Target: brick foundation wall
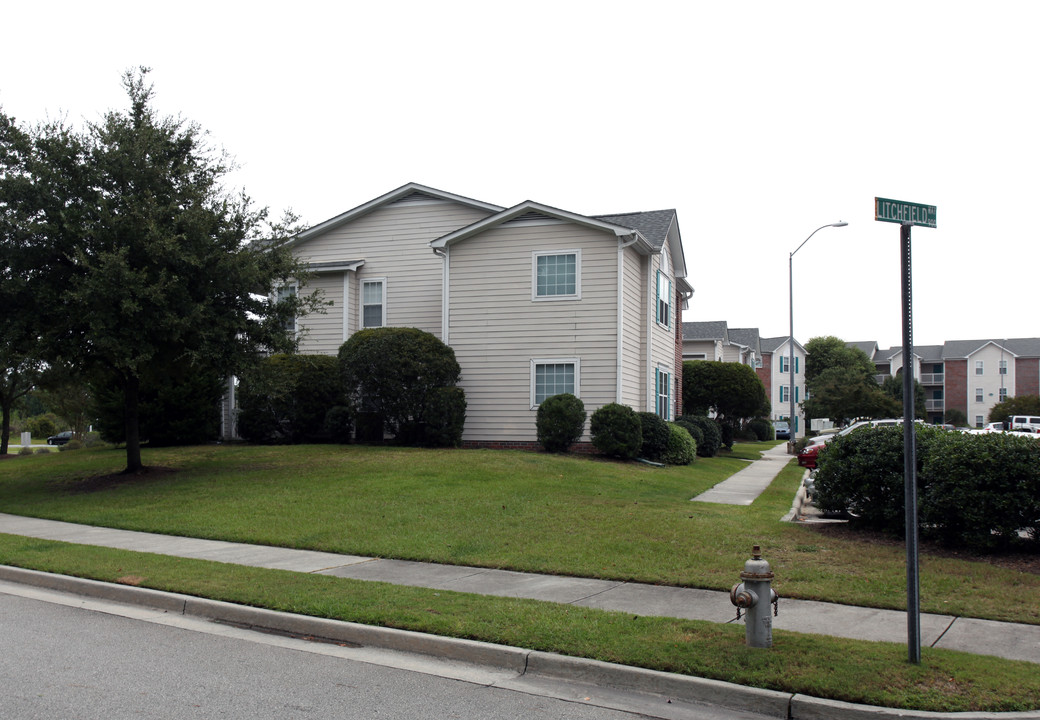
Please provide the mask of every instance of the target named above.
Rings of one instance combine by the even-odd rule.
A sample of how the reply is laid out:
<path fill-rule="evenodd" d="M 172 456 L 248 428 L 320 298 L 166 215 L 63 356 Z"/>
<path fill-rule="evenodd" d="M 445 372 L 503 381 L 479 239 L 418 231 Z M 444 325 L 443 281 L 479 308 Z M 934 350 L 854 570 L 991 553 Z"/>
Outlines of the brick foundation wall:
<path fill-rule="evenodd" d="M 1040 395 L 1040 358 L 1017 358 L 1015 361 L 1015 387 L 1014 392 L 1015 396 L 1032 395 Z"/>
<path fill-rule="evenodd" d="M 967 384 L 967 359 L 944 360 L 944 406 L 946 410 L 958 409 L 968 418 L 969 423 L 974 421 L 968 414 L 967 401 L 968 397 Z"/>

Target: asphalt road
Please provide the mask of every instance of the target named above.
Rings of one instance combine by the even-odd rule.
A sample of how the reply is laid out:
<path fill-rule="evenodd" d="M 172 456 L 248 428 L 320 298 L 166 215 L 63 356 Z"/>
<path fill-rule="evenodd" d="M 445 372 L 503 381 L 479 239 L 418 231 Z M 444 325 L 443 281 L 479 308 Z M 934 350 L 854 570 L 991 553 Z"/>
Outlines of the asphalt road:
<path fill-rule="evenodd" d="M 129 617 L 76 606 L 76 599 L 60 604 L 25 595 L 0 593 L 0 682 L 3 688 L 1 719 L 72 718 L 79 720 L 119 720 L 123 718 L 195 718 L 240 720 L 335 718 L 409 718 L 570 719 L 630 720 L 644 715 L 617 710 L 559 698 L 560 687 L 543 694 L 490 687 L 486 682 L 451 679 L 458 669 L 447 669 L 448 678 L 437 674 L 437 663 L 426 659 L 397 659 L 397 665 L 415 664 L 419 671 L 341 657 L 351 649 L 203 623 L 194 628 L 178 627 L 177 616 L 153 619 Z M 675 708 L 677 718 L 738 718 L 756 717 L 708 706 Z"/>

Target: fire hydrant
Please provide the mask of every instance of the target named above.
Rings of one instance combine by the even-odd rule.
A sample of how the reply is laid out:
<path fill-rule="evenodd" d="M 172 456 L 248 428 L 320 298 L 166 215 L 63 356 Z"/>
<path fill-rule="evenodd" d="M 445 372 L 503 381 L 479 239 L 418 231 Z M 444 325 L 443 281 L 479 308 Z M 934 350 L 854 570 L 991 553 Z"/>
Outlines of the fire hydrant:
<path fill-rule="evenodd" d="M 767 561 L 762 560 L 759 546 L 754 544 L 751 559 L 747 560 L 740 576 L 742 582 L 733 587 L 730 594 L 731 603 L 737 607 L 737 619 L 740 619 L 742 609 L 746 613 L 745 626 L 746 643 L 748 647 L 768 648 L 772 647 L 772 617 L 777 613 L 778 603 L 778 595 L 771 587 L 771 582 L 774 576 Z"/>

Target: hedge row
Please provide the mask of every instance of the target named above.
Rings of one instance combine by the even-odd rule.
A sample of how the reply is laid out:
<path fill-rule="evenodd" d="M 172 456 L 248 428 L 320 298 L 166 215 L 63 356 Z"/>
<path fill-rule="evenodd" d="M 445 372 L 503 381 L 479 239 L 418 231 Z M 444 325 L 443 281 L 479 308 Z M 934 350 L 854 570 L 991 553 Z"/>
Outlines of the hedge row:
<path fill-rule="evenodd" d="M 1023 529 L 1036 541 L 1040 541 L 1040 440 L 1001 433 L 981 434 L 960 433 L 918 424 L 916 436 L 916 470 L 921 537 L 934 539 L 950 546 L 977 549 L 993 549 L 1018 542 Z M 849 512 L 857 524 L 902 536 L 905 530 L 903 429 L 899 427 L 865 428 L 831 440 L 820 454 L 815 480 L 815 500 L 824 512 Z"/>

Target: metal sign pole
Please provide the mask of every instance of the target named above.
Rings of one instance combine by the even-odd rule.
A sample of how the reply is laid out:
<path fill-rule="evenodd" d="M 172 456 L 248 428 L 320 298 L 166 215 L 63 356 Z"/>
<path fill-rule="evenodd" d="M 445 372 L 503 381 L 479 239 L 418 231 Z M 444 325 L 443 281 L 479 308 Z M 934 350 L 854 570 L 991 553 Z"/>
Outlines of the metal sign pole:
<path fill-rule="evenodd" d="M 919 599 L 918 518 L 916 470 L 914 369 L 912 322 L 911 237 L 911 225 L 907 223 L 901 225 L 903 340 L 904 477 L 905 481 L 906 545 L 908 657 L 910 663 L 921 664 L 920 604 Z"/>

